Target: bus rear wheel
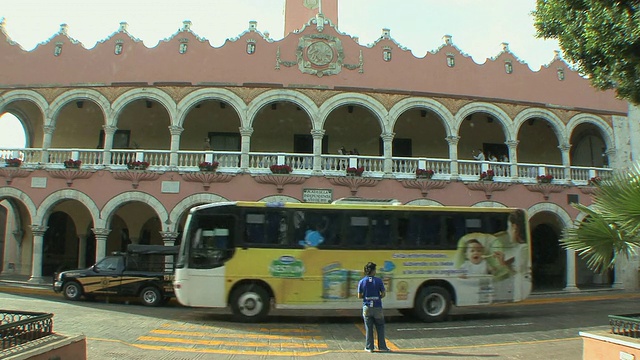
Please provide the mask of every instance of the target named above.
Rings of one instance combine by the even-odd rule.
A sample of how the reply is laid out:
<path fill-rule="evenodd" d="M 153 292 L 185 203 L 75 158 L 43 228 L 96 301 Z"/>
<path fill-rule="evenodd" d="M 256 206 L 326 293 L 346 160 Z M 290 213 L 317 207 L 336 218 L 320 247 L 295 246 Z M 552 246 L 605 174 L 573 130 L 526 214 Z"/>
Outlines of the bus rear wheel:
<path fill-rule="evenodd" d="M 251 284 L 247 285 L 244 285 L 236 289 L 231 296 L 231 306 L 234 316 L 237 321 L 248 322 L 259 322 L 265 319 L 269 311 L 270 301 L 268 292 L 260 285 Z"/>
<path fill-rule="evenodd" d="M 424 322 L 434 322 L 443 321 L 448 314 L 451 306 L 451 295 L 447 290 L 439 286 L 428 286 L 421 289 L 416 299 L 414 310 L 415 315 Z"/>

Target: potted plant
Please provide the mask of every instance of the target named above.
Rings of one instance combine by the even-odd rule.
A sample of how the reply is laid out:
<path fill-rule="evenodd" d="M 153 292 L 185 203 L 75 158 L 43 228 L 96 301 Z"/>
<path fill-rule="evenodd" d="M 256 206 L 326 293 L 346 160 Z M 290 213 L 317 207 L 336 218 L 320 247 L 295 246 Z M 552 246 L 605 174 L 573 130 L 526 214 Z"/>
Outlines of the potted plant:
<path fill-rule="evenodd" d="M 431 179 L 434 174 L 434 171 L 430 169 L 426 170 L 427 169 L 418 169 L 420 168 L 416 169 L 416 178 L 422 178 Z"/>
<path fill-rule="evenodd" d="M 12 158 L 10 159 L 6 159 L 5 162 L 6 163 L 8 167 L 17 167 L 21 166 L 22 160 L 17 158 Z"/>
<path fill-rule="evenodd" d="M 127 164 L 127 168 L 130 169 L 141 170 L 145 170 L 149 165 L 149 163 L 145 161 L 132 161 Z"/>
<path fill-rule="evenodd" d="M 596 186 L 599 185 L 602 180 L 599 176 L 594 176 L 596 177 L 593 177 L 589 180 L 588 185 L 592 186 Z"/>
<path fill-rule="evenodd" d="M 492 169 L 488 169 L 487 171 L 481 173 L 480 176 L 480 180 L 483 181 L 493 181 L 494 176 L 495 174 L 493 170 Z"/>
<path fill-rule="evenodd" d="M 218 162 L 210 162 L 204 161 L 199 164 L 199 167 L 200 171 L 216 171 L 219 164 Z"/>
<path fill-rule="evenodd" d="M 292 170 L 291 166 L 287 165 L 272 165 L 271 164 L 270 169 L 273 174 L 288 174 L 292 172 Z"/>
<path fill-rule="evenodd" d="M 539 175 L 537 178 L 538 182 L 541 183 L 551 183 L 554 178 L 553 175 Z"/>
<path fill-rule="evenodd" d="M 67 168 L 76 169 L 80 168 L 82 162 L 80 161 L 82 160 L 76 160 L 70 159 L 63 162 L 66 169 Z"/>
<path fill-rule="evenodd" d="M 362 175 L 364 171 L 364 167 L 362 166 L 357 168 L 353 167 L 348 167 L 346 170 L 347 177 L 348 176 L 362 176 Z"/>

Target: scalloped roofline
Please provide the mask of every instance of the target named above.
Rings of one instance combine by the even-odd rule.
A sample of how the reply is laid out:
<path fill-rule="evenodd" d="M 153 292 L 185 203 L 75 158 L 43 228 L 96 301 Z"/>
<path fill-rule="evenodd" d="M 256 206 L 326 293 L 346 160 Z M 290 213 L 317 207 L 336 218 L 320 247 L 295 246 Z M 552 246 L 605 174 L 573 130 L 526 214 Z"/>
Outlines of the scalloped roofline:
<path fill-rule="evenodd" d="M 389 28 L 383 28 L 381 36 L 372 43 L 364 45 L 359 43 L 358 37 L 339 30 L 332 20 L 318 13 L 299 29 L 278 40 L 271 38 L 268 33 L 263 33 L 257 29 L 257 21 L 249 21 L 249 27 L 237 36 L 227 38 L 220 47 L 214 47 L 210 40 L 194 32 L 191 28 L 192 24 L 191 20 L 184 20 L 181 28 L 169 36 L 159 40 L 158 44 L 162 42 L 169 42 L 181 34 L 186 32 L 192 34 L 199 42 L 208 42 L 212 48 L 222 48 L 227 41 L 235 42 L 251 32 L 257 34 L 264 40 L 270 43 L 282 41 L 289 36 L 301 33 L 311 26 L 316 26 L 319 32 L 324 31 L 324 26 L 332 29 L 338 34 L 355 40 L 358 45 L 370 48 L 377 46 L 383 40 L 389 40 L 401 50 L 408 51 L 417 59 L 423 59 L 429 54 L 435 55 L 449 45 L 465 58 L 472 58 L 472 56 L 462 50 L 451 41 L 452 35 L 443 35 L 443 44 L 436 49 L 427 51 L 424 57 L 416 56 L 411 49 L 403 45 L 391 36 Z M 124 34 L 136 43 L 142 43 L 148 50 L 158 46 L 147 47 L 142 40 L 127 31 L 128 22 L 121 22 L 118 30 L 112 33 L 102 40 L 98 40 L 94 46 L 89 48 L 76 39 L 69 36 L 68 31 L 68 25 L 64 23 L 60 25 L 59 31 L 47 39 L 39 43 L 31 50 L 27 50 L 19 43 L 13 40 L 6 30 L 5 17 L 0 17 L 0 31 L 5 37 L 7 42 L 13 46 L 19 46 L 23 51 L 32 52 L 40 46 L 49 44 L 58 36 L 63 35 L 73 44 L 80 44 L 84 49 L 91 50 L 96 45 L 106 43 L 114 37 L 119 35 Z M 566 61 L 560 56 L 560 52 L 556 50 L 553 59 L 536 70 L 532 69 L 527 62 L 521 59 L 509 49 L 508 43 L 503 42 L 501 51 L 493 57 L 486 58 L 483 63 L 474 62 L 479 65 L 484 65 L 488 61 L 494 62 L 504 54 L 509 54 L 519 63 L 527 66 L 531 72 L 538 72 L 544 68 L 549 68 L 555 61 L 561 61 L 569 71 L 577 72 L 576 67 Z M 322 24 L 317 24 L 322 18 Z"/>
<path fill-rule="evenodd" d="M 126 35 L 132 40 L 137 43 L 143 42 L 142 40 L 134 36 L 130 33 L 129 33 L 127 29 L 129 24 L 125 21 L 121 21 L 119 25 L 119 29 L 116 31 L 112 33 L 105 38 L 96 42 L 96 45 L 105 43 L 112 39 L 114 37 L 120 34 L 124 34 Z"/>

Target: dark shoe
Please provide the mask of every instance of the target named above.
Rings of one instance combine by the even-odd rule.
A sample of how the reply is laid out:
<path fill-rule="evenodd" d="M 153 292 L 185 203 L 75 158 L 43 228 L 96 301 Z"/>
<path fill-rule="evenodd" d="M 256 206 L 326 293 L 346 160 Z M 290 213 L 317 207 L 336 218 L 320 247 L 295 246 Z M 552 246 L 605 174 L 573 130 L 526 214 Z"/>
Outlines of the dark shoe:
<path fill-rule="evenodd" d="M 392 351 L 388 348 L 383 348 L 385 349 L 379 349 L 380 352 L 390 352 Z"/>

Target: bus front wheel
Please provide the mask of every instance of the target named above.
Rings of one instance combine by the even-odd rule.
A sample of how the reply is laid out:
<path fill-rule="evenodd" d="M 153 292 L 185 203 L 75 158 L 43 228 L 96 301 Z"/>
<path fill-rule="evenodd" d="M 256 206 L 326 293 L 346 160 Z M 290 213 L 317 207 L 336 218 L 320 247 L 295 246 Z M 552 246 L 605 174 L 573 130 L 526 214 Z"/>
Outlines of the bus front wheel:
<path fill-rule="evenodd" d="M 234 316 L 238 321 L 249 322 L 259 322 L 265 319 L 268 313 L 270 301 L 268 292 L 264 288 L 259 285 L 252 284 L 250 285 L 244 285 L 235 290 L 231 298 L 231 305 Z"/>
<path fill-rule="evenodd" d="M 447 290 L 439 286 L 429 286 L 422 288 L 417 297 L 414 312 L 417 317 L 423 321 L 428 322 L 435 322 L 444 320 L 450 310 L 451 304 L 451 296 Z"/>

